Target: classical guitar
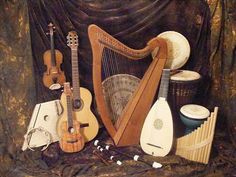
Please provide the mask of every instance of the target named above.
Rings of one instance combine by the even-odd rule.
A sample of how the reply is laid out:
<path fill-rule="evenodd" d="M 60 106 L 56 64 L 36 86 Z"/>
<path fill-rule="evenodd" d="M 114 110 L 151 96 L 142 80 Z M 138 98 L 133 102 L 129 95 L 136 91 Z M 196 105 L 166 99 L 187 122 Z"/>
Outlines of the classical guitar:
<path fill-rule="evenodd" d="M 169 84 L 170 70 L 168 69 L 164 69 L 162 75 L 161 82 L 159 90 L 158 98 L 157 100 L 151 108 L 146 118 L 141 132 L 140 141 L 141 148 L 148 154 L 155 156 L 163 156 L 167 155 L 170 151 L 172 146 L 173 138 L 173 123 L 171 111 L 167 101 L 168 89 Z"/>
<path fill-rule="evenodd" d="M 71 49 L 71 53 L 72 73 L 73 95 L 72 103 L 73 113 L 74 117 L 79 121 L 81 129 L 80 133 L 84 136 L 85 142 L 87 142 L 91 140 L 97 135 L 99 127 L 96 117 L 95 117 L 90 108 L 92 99 L 92 96 L 89 90 L 80 86 L 79 78 L 78 57 L 78 50 L 77 52 L 78 44 L 78 37 L 76 32 L 74 31 L 70 31 L 67 37 L 67 44 Z M 66 103 L 66 95 L 63 93 L 61 96 L 61 101 L 63 105 Z M 59 131 L 58 132 L 60 137 L 61 132 Z"/>
<path fill-rule="evenodd" d="M 79 121 L 77 121 L 74 112 L 73 114 L 72 99 L 72 94 L 69 81 L 68 83 L 67 81 L 65 84 L 64 82 L 64 93 L 66 100 L 66 102 L 67 103 L 63 102 L 64 111 L 60 119 L 59 118 L 59 123 L 57 128 L 60 132 L 59 144 L 61 149 L 65 152 L 71 153 L 76 152 L 77 152 L 83 149 L 85 141 L 83 136 L 81 135 L 80 130 L 80 125 Z"/>
<path fill-rule="evenodd" d="M 58 50 L 55 50 L 54 45 L 54 37 L 53 33 L 54 33 L 53 29 L 55 28 L 51 22 L 48 26 L 49 27 L 50 41 L 51 49 L 46 51 L 43 56 L 44 62 L 44 63 L 47 67 L 47 68 L 43 75 L 43 84 L 50 89 L 53 90 L 61 88 L 66 79 L 65 78 L 64 72 L 60 69 L 61 62 L 62 64 L 63 57 L 62 53 Z"/>

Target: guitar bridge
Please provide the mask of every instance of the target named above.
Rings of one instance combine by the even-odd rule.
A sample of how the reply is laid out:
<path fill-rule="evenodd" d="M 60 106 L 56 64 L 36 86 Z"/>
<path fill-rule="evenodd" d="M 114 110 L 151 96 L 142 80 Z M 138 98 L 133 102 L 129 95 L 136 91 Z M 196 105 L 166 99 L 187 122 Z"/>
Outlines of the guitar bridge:
<path fill-rule="evenodd" d="M 74 140 L 69 140 L 65 142 L 70 143 L 71 143 L 71 144 L 79 142 L 78 141 L 78 139 Z"/>

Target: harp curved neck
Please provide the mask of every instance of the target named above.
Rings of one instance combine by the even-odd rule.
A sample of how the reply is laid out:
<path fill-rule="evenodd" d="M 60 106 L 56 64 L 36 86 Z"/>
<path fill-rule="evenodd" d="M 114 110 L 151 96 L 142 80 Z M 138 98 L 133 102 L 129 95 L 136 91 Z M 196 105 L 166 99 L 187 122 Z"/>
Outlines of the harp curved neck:
<path fill-rule="evenodd" d="M 142 59 L 149 55 L 154 49 L 160 45 L 160 42 L 157 37 L 153 39 L 148 42 L 146 47 L 142 49 L 136 50 L 138 49 L 133 49 L 125 45 L 119 41 L 114 38 L 110 35 L 97 26 L 95 25 L 90 25 L 88 29 L 88 32 L 90 40 L 92 45 L 97 42 L 104 47 L 108 48 L 131 59 L 137 60 L 138 59 Z"/>

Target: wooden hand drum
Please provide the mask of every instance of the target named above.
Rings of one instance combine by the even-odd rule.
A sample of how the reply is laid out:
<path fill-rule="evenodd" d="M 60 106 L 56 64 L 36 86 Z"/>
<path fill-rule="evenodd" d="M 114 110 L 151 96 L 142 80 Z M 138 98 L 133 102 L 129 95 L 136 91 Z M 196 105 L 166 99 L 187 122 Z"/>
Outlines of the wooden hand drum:
<path fill-rule="evenodd" d="M 178 137 L 183 134 L 183 130 L 184 128 L 179 118 L 179 111 L 182 106 L 188 104 L 194 103 L 194 98 L 196 94 L 198 89 L 199 83 L 201 81 L 201 77 L 200 74 L 194 71 L 184 70 L 179 70 L 181 71 L 176 74 L 172 75 L 170 79 L 170 84 L 168 96 L 168 101 L 170 105 L 174 121 L 175 131 L 175 135 Z"/>

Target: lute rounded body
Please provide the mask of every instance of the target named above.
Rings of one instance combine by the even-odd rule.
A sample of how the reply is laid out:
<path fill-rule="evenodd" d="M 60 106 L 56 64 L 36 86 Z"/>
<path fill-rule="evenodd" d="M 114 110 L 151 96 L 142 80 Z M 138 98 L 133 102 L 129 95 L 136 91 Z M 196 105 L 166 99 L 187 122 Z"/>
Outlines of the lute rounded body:
<path fill-rule="evenodd" d="M 142 150 L 148 154 L 155 156 L 160 156 L 162 157 L 167 155 L 170 151 L 172 147 L 173 139 L 173 124 L 171 112 L 170 108 L 167 102 L 164 98 L 159 98 L 154 104 L 148 114 L 145 120 L 142 130 L 140 138 L 140 143 Z"/>
<path fill-rule="evenodd" d="M 62 53 L 58 50 L 55 50 L 55 66 L 51 63 L 53 63 L 52 60 L 51 50 L 47 50 L 44 54 L 43 57 L 44 61 L 44 65 L 48 66 L 47 67 L 47 68 L 43 75 L 43 83 L 46 87 L 50 88 L 51 87 L 55 84 L 60 84 L 60 86 L 63 85 L 63 84 L 66 80 L 64 72 L 61 70 L 60 65 L 61 65 L 63 61 L 63 57 Z"/>
<path fill-rule="evenodd" d="M 80 124 L 80 132 L 81 134 L 84 138 L 85 142 L 87 142 L 91 140 L 97 135 L 99 127 L 96 117 L 95 117 L 90 108 L 92 100 L 92 96 L 89 90 L 85 88 L 81 87 L 80 88 L 80 94 L 82 102 L 82 106 L 78 109 L 74 109 L 72 113 L 73 114 L 73 118 L 79 122 Z M 67 119 L 67 117 L 66 110 L 64 110 L 64 111 L 60 118 L 58 122 L 57 130 L 59 137 L 61 136 L 62 132 L 62 131 L 60 128 L 60 124 Z M 66 109 L 66 96 L 64 93 L 62 93 L 61 98 L 61 102 L 64 108 L 65 109 Z"/>

